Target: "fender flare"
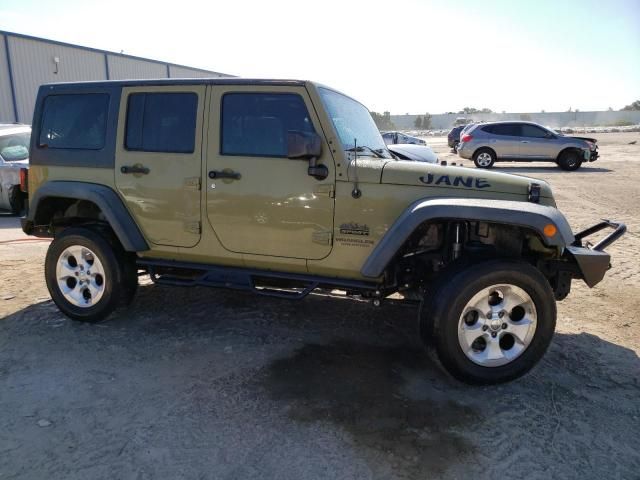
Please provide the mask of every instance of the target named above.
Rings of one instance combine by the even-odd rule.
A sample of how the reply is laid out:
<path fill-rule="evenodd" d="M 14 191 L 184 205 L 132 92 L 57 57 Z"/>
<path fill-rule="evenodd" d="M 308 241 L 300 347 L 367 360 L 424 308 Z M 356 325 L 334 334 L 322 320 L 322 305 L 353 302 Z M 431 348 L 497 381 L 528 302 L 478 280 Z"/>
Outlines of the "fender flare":
<path fill-rule="evenodd" d="M 106 218 L 125 250 L 131 252 L 150 250 L 148 244 L 123 202 L 114 190 L 106 186 L 87 182 L 65 181 L 50 181 L 41 185 L 31 198 L 28 213 L 22 222 L 23 229 L 28 235 L 32 231 L 39 204 L 44 200 L 51 197 L 67 198 L 90 201 L 98 206 Z"/>
<path fill-rule="evenodd" d="M 545 245 L 562 250 L 574 242 L 574 235 L 565 217 L 555 208 L 534 203 L 512 201 L 455 198 L 435 198 L 437 199 L 419 200 L 406 209 L 389 229 L 367 259 L 361 270 L 362 275 L 369 278 L 376 278 L 382 275 L 387 266 L 411 234 L 423 223 L 439 219 L 453 219 L 482 221 L 529 228 L 537 232 Z M 551 237 L 544 236 L 544 226 L 552 223 L 557 228 L 557 233 Z"/>

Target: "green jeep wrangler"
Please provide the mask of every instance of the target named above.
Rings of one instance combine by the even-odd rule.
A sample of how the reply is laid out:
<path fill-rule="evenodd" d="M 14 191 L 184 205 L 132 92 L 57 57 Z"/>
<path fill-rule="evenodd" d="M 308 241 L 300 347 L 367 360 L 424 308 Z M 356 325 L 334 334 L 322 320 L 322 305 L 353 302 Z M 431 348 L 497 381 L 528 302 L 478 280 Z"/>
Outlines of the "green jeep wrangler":
<path fill-rule="evenodd" d="M 555 302 L 568 295 L 572 279 L 583 279 L 591 288 L 602 279 L 611 262 L 604 248 L 624 234 L 625 225 L 606 221 L 575 235 L 556 206 L 549 185 L 538 180 L 466 168 L 398 160 L 389 152 L 366 107 L 333 89 L 307 81 L 234 79 L 119 81 L 44 85 L 39 90 L 33 121 L 28 215 L 23 219 L 23 230 L 30 235 L 54 237 L 46 256 L 45 277 L 52 298 L 63 313 L 75 320 L 96 322 L 134 297 L 140 274 L 148 274 L 156 284 L 213 286 L 253 291 L 261 295 L 300 299 L 316 289 L 338 290 L 369 299 L 377 307 L 389 296 L 419 305 L 419 328 L 424 341 L 434 346 L 444 367 L 454 376 L 469 383 L 497 383 L 520 377 L 539 361 L 552 339 L 556 320 Z M 594 246 L 583 247 L 584 238 L 609 226 L 615 230 Z"/>

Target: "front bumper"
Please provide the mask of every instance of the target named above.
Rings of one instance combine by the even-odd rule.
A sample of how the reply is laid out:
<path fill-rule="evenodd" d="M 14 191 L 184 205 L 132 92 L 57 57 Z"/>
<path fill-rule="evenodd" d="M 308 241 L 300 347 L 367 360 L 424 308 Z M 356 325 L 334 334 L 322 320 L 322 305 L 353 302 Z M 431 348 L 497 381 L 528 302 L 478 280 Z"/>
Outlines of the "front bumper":
<path fill-rule="evenodd" d="M 610 267 L 610 255 L 604 249 L 619 239 L 626 231 L 626 225 L 623 223 L 605 220 L 576 234 L 573 244 L 567 247 L 568 252 L 575 262 L 579 274 L 573 277 L 582 278 L 589 287 L 593 287 L 603 279 L 606 272 Z M 590 245 L 587 241 L 583 245 L 583 240 L 606 228 L 612 228 L 614 231 L 594 245 Z"/>
<path fill-rule="evenodd" d="M 596 146 L 594 150 L 586 150 L 588 149 L 583 150 L 583 157 L 585 161 L 591 162 L 595 161 L 599 158 L 599 154 L 597 146 Z"/>

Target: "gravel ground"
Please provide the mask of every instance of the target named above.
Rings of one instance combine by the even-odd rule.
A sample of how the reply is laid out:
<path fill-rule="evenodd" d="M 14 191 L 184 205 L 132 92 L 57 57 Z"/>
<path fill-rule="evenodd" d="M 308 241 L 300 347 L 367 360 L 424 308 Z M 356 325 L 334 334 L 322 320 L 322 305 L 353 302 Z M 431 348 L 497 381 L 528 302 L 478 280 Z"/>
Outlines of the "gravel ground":
<path fill-rule="evenodd" d="M 611 248 L 613 267 L 603 282 L 592 290 L 576 282 L 569 298 L 559 304 L 558 332 L 545 358 L 527 377 L 499 387 L 471 388 L 450 379 L 420 347 L 415 330 L 415 309 L 393 304 L 376 309 L 367 303 L 335 296 L 312 296 L 301 302 L 258 297 L 243 293 L 202 288 L 184 289 L 157 286 L 144 282 L 133 305 L 100 325 L 81 325 L 65 319 L 50 301 L 41 272 L 47 241 L 6 242 L 23 238 L 15 218 L 0 215 L 0 479 L 323 479 L 538 478 L 640 479 L 640 319 L 640 191 L 635 183 L 640 173 L 640 145 L 628 143 L 640 137 L 636 134 L 600 134 L 601 160 L 570 174 L 546 164 L 499 164 L 496 169 L 546 179 L 553 185 L 559 206 L 576 230 L 607 216 L 627 221 L 629 233 Z M 457 161 L 441 138 L 427 138 L 442 158 Z"/>

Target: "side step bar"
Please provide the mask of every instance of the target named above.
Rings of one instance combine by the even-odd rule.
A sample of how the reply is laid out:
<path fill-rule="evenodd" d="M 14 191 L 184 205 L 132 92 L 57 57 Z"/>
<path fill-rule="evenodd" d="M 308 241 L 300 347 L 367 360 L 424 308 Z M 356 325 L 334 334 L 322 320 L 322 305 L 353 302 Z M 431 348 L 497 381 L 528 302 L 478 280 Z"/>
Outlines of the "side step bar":
<path fill-rule="evenodd" d="M 284 273 L 265 270 L 246 269 L 234 267 L 225 267 L 185 262 L 179 262 L 140 258 L 136 261 L 139 268 L 146 269 L 154 283 L 179 286 L 205 286 L 250 291 L 265 296 L 294 299 L 302 299 L 317 288 L 334 288 L 352 291 L 365 291 L 374 292 L 381 289 L 379 285 L 368 282 L 327 277 L 320 277 L 302 274 Z M 269 285 L 270 282 L 278 285 Z"/>

